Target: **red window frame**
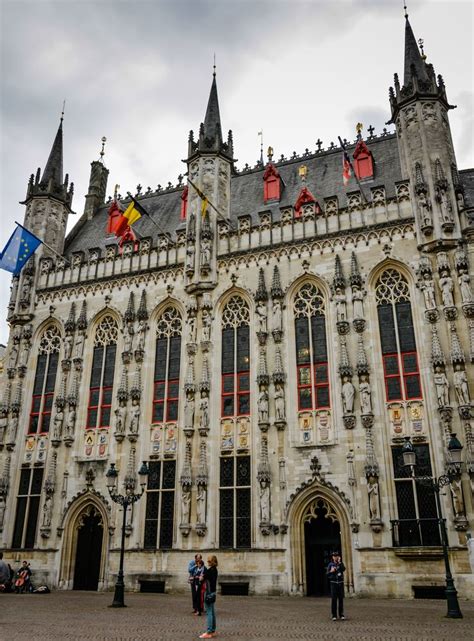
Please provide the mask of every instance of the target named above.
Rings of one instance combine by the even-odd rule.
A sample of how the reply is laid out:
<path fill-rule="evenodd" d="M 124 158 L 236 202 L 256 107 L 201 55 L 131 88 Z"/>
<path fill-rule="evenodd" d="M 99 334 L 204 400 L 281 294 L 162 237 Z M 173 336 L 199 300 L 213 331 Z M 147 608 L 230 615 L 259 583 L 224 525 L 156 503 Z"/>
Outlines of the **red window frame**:
<path fill-rule="evenodd" d="M 154 381 L 153 406 L 153 424 L 157 425 L 166 422 L 176 422 L 178 418 L 170 418 L 169 412 L 170 402 L 174 401 L 179 402 L 179 379 L 171 379 L 167 381 L 163 380 Z M 162 416 L 162 420 L 154 420 L 155 414 L 155 407 L 159 405 L 163 406 Z M 177 385 L 177 396 L 170 396 L 170 389 L 172 385 Z M 157 392 L 159 386 L 163 386 L 163 394 L 160 398 Z"/>
<path fill-rule="evenodd" d="M 319 362 L 321 363 L 310 364 L 312 363 L 301 364 L 297 366 L 297 378 L 298 408 L 299 411 L 322 409 L 330 408 L 330 391 L 328 362 Z M 310 407 L 301 407 L 300 396 L 300 389 L 310 389 L 311 395 L 311 403 Z M 318 390 L 323 388 L 327 388 L 328 392 L 328 403 L 324 405 L 318 405 Z M 310 383 L 300 384 L 300 375 L 299 373 L 302 368 L 309 369 L 310 375 Z M 325 380 L 318 382 L 317 370 L 322 367 L 326 368 L 326 373 Z"/>
<path fill-rule="evenodd" d="M 422 398 L 420 375 L 419 369 L 418 356 L 416 351 L 408 351 L 410 352 L 392 353 L 383 355 L 384 381 L 385 387 L 385 391 L 387 402 L 391 402 L 407 400 L 418 400 Z M 400 396 L 396 398 L 389 398 L 388 379 L 398 378 L 399 382 Z M 416 376 L 420 393 L 418 396 L 410 396 L 408 393 L 407 384 L 407 380 Z M 413 371 L 407 372 L 405 368 L 405 356 L 415 356 L 416 369 Z M 395 359 L 397 366 L 397 372 L 393 374 L 387 374 L 386 360 L 389 359 Z"/>
<path fill-rule="evenodd" d="M 412 351 L 408 352 L 401 352 L 402 373 L 404 386 L 405 400 L 416 400 L 422 398 L 420 376 L 419 369 L 418 356 L 416 351 Z M 409 396 L 407 389 L 407 379 L 414 378 L 416 377 L 418 381 L 418 387 L 421 393 L 417 396 Z M 415 362 L 416 368 L 414 371 L 406 372 L 405 365 L 405 356 L 415 356 Z"/>
<path fill-rule="evenodd" d="M 243 372 L 221 374 L 221 418 L 227 418 L 245 416 L 250 416 L 250 369 Z M 224 414 L 224 407 L 225 399 L 230 398 L 232 398 L 233 404 L 233 414 Z M 244 396 L 248 398 L 248 412 L 240 412 L 241 400 Z M 224 391 L 225 387 L 224 382 L 225 379 L 232 380 L 232 391 L 226 392 Z M 241 378 L 248 377 L 249 383 L 246 389 L 241 389 Z"/>
<path fill-rule="evenodd" d="M 87 429 L 105 428 L 109 428 L 111 423 L 110 416 L 111 418 L 112 394 L 113 386 L 98 387 L 90 388 L 87 418 Z M 108 424 L 102 424 L 103 415 L 105 409 L 109 409 L 109 420 Z M 104 394 L 109 391 L 111 392 L 111 398 L 110 403 L 104 403 Z M 92 397 L 95 392 L 99 392 L 97 404 L 92 405 L 91 402 Z M 96 411 L 96 419 L 94 424 L 89 423 L 92 411 Z"/>
<path fill-rule="evenodd" d="M 403 389 L 401 380 L 400 369 L 400 364 L 399 357 L 398 353 L 391 353 L 387 354 L 383 354 L 382 359 L 383 359 L 384 379 L 385 391 L 387 402 L 402 400 L 404 399 L 401 398 Z M 388 380 L 397 378 L 399 382 L 399 387 L 401 395 L 400 398 L 389 398 Z M 393 374 L 387 373 L 387 369 L 386 362 L 389 359 L 395 359 L 397 366 L 397 372 Z"/>
<path fill-rule="evenodd" d="M 236 416 L 250 416 L 250 371 L 248 370 L 243 372 L 238 372 L 236 376 L 237 378 L 237 388 L 235 391 L 236 395 L 236 399 L 237 404 L 235 408 L 233 408 L 237 410 Z M 240 399 L 247 396 L 248 400 L 248 404 L 249 412 L 245 413 L 240 412 Z M 248 378 L 248 384 L 247 389 L 241 389 L 241 378 L 244 376 Z"/>

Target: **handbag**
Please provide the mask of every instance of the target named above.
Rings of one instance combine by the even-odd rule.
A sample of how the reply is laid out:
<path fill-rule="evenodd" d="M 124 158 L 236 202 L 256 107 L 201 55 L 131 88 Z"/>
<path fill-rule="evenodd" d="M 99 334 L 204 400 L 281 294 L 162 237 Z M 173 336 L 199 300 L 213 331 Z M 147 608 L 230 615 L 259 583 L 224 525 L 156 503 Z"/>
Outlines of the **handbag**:
<path fill-rule="evenodd" d="M 214 592 L 207 592 L 205 596 L 205 603 L 209 605 L 215 603 L 216 599 L 216 593 Z"/>

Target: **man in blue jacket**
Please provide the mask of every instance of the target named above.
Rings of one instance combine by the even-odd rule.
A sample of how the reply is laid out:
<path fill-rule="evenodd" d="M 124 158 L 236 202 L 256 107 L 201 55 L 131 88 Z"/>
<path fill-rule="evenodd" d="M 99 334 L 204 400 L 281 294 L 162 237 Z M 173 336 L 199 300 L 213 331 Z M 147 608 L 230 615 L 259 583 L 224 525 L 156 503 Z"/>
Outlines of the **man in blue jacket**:
<path fill-rule="evenodd" d="M 190 584 L 192 595 L 193 609 L 193 613 L 196 614 L 199 610 L 196 599 L 196 592 L 194 589 L 193 581 L 195 569 L 196 569 L 197 561 L 202 559 L 202 554 L 197 553 L 194 558 L 189 562 L 188 567 L 188 581 Z"/>
<path fill-rule="evenodd" d="M 328 565 L 327 570 L 327 574 L 330 585 L 331 595 L 331 600 L 332 620 L 337 621 L 337 610 L 339 613 L 339 618 L 345 621 L 343 599 L 344 601 L 344 577 L 345 567 L 340 556 L 339 552 L 334 552 L 331 556 L 331 561 Z"/>

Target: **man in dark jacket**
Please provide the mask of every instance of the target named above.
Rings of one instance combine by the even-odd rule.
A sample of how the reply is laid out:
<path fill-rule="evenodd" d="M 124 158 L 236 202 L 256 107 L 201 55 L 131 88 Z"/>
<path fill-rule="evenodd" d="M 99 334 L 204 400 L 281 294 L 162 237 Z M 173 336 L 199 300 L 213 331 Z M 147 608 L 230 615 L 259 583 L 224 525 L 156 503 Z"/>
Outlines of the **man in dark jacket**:
<path fill-rule="evenodd" d="M 343 603 L 344 595 L 344 577 L 345 567 L 338 552 L 334 552 L 331 556 L 331 561 L 328 565 L 327 570 L 327 574 L 330 585 L 331 595 L 331 600 L 332 620 L 337 621 L 337 610 L 341 620 L 345 620 L 344 613 L 344 607 Z"/>

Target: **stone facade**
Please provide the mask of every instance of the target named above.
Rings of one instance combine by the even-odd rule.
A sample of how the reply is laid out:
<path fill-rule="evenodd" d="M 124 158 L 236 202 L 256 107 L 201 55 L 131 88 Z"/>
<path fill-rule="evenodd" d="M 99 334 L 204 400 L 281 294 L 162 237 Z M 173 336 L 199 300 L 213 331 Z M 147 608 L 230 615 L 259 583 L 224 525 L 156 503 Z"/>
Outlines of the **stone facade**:
<path fill-rule="evenodd" d="M 0 408 L 0 538 L 7 559 L 30 558 L 36 578 L 63 589 L 85 586 L 79 567 L 87 561 L 99 590 L 112 587 L 118 567 L 122 512 L 108 495 L 105 473 L 112 462 L 119 471 L 119 490 L 145 460 L 151 468 L 146 493 L 129 511 L 126 523 L 126 582 L 136 590 L 140 581 L 164 581 L 168 590 L 186 587 L 187 563 L 197 549 L 218 553 L 222 582 L 247 583 L 251 593 L 305 594 L 324 591 L 314 565 L 322 568 L 330 548 L 340 545 L 347 568 L 347 590 L 363 595 L 412 596 L 412 587 L 443 584 L 443 565 L 434 499 L 399 466 L 400 446 L 409 435 L 417 448 L 423 475 L 455 474 L 442 500 L 457 588 L 464 597 L 474 596 L 474 585 L 466 544 L 473 517 L 474 459 L 471 389 L 474 353 L 474 300 L 472 295 L 474 170 L 458 171 L 450 135 L 445 85 L 412 45 L 413 34 L 407 19 L 405 81 L 390 92 L 395 133 L 355 140 L 354 162 L 365 153 L 373 170 L 343 191 L 340 147 L 274 161 L 238 172 L 234 166 L 232 133 L 223 141 L 215 77 L 198 141 L 191 132 L 188 145 L 188 184 L 135 195 L 156 223 L 142 219 L 135 227 L 141 234 L 118 247 L 115 237 L 105 231 L 115 203 L 104 205 L 108 169 L 94 161 L 84 215 L 64 240 L 73 191 L 62 177 L 62 123 L 43 176 L 31 177 L 26 200 L 25 223 L 65 258 L 40 250 L 13 281 L 9 312 L 10 330 Z M 463 467 L 453 470 L 446 447 L 454 432 L 463 445 Z M 264 183 L 271 178 L 280 185 L 265 203 Z M 94 559 L 84 546 L 97 550 Z"/>

